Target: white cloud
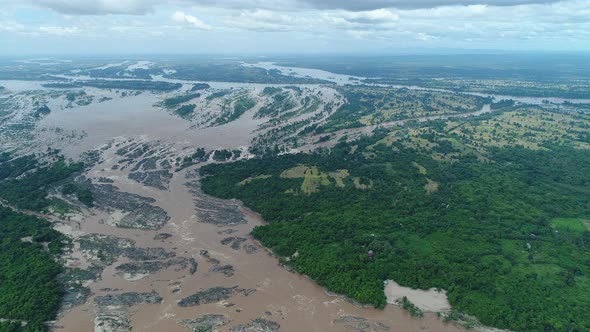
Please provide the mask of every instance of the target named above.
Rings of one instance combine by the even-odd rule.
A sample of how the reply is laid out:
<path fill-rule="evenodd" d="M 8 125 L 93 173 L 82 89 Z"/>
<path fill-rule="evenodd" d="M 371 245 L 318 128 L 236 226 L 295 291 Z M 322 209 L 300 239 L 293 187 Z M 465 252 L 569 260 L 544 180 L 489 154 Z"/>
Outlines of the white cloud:
<path fill-rule="evenodd" d="M 512 6 L 526 4 L 543 4 L 560 2 L 564 0 L 170 0 L 166 1 L 150 0 L 2 0 L 8 3 L 27 3 L 55 10 L 60 13 L 78 15 L 94 15 L 117 14 L 140 15 L 153 12 L 157 6 L 204 6 L 239 10 L 244 9 L 252 10 L 257 9 L 287 10 L 291 11 L 306 10 L 312 8 L 324 10 L 332 10 L 339 9 L 351 11 L 366 11 L 391 8 L 404 9 L 431 8 L 450 6 L 486 5 L 493 6 Z"/>
<path fill-rule="evenodd" d="M 186 14 L 186 13 L 180 11 L 176 11 L 172 16 L 172 20 L 177 23 L 193 27 L 198 29 L 205 30 L 210 30 L 212 27 L 206 24 L 202 21 L 194 16 Z"/>
<path fill-rule="evenodd" d="M 69 35 L 74 34 L 79 32 L 79 29 L 76 27 L 69 27 L 49 26 L 41 26 L 40 28 L 39 26 L 39 31 L 43 33 L 55 35 Z"/>
<path fill-rule="evenodd" d="M 102 39 L 103 46 L 112 43 L 112 50 L 117 52 L 113 39 L 123 40 L 130 52 L 136 52 L 135 47 L 152 50 L 162 46 L 175 47 L 183 52 L 189 48 L 187 42 L 199 37 L 199 45 L 207 44 L 208 49 L 222 52 L 272 50 L 279 47 L 296 52 L 321 49 L 330 51 L 345 50 L 352 51 L 389 49 L 393 47 L 494 48 L 569 49 L 590 49 L 590 0 L 572 0 L 546 3 L 542 0 L 538 3 L 503 6 L 509 0 L 416 0 L 422 8 L 393 8 L 391 4 L 401 7 L 402 1 L 355 1 L 370 7 L 390 7 L 356 11 L 353 1 L 272 0 L 170 0 L 166 1 L 144 0 L 0 0 L 4 10 L 0 15 L 0 43 L 13 38 L 17 44 L 35 45 L 34 39 L 21 36 L 41 36 L 47 40 Z M 206 36 L 195 34 L 193 29 L 210 30 Z M 31 3 L 52 9 L 31 8 Z M 510 3 L 522 3 L 528 0 L 516 0 Z M 441 4 L 456 4 L 447 7 Z M 74 14 L 96 14 L 79 16 Z"/>
<path fill-rule="evenodd" d="M 117 14 L 123 14 L 142 15 L 152 11 L 154 7 L 154 5 L 158 3 L 156 0 L 25 0 L 25 2 L 39 6 L 49 8 L 63 14 L 80 15 L 94 15 Z"/>

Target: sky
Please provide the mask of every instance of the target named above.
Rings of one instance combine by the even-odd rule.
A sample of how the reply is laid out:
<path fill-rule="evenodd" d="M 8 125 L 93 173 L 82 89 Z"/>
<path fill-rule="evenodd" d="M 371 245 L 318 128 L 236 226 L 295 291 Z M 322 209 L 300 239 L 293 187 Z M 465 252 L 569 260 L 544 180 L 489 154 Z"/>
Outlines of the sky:
<path fill-rule="evenodd" d="M 284 54 L 314 53 L 387 54 L 452 50 L 562 51 L 567 52 L 590 51 L 590 0 L 297 0 L 13 0 L 0 0 L 0 55 L 43 54 Z"/>

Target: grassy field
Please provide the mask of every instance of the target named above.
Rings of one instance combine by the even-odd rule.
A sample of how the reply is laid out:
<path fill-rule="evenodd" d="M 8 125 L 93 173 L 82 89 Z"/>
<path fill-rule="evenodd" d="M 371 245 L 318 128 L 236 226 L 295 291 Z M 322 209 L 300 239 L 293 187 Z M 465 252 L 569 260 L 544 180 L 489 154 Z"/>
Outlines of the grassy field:
<path fill-rule="evenodd" d="M 590 220 L 581 219 L 573 218 L 556 218 L 551 220 L 551 226 L 557 230 L 562 230 L 582 233 L 586 231 L 590 231 Z"/>

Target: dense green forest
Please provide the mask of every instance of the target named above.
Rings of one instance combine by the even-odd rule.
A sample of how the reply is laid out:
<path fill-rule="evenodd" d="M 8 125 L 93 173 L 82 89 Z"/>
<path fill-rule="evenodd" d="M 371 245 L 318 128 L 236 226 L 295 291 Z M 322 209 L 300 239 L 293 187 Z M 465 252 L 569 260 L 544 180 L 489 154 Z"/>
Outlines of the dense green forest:
<path fill-rule="evenodd" d="M 585 331 L 590 329 L 590 233 L 588 229 L 590 214 L 590 151 L 561 146 L 547 146 L 539 151 L 517 147 L 490 147 L 484 160 L 471 153 L 457 153 L 453 144 L 437 144 L 432 151 L 409 148 L 401 142 L 375 144 L 385 138 L 388 133 L 379 133 L 374 136 L 311 154 L 286 155 L 219 165 L 207 165 L 201 169 L 203 189 L 208 193 L 222 198 L 237 198 L 261 214 L 270 224 L 254 228 L 253 235 L 284 258 L 285 262 L 329 289 L 360 301 L 382 307 L 386 304 L 382 281 L 392 279 L 404 286 L 424 289 L 434 287 L 446 289 L 454 310 L 476 316 L 483 324 L 519 331 Z M 453 162 L 433 159 L 433 154 L 454 155 Z M 563 227 L 569 219 L 576 223 L 577 227 Z M 375 251 L 371 259 L 367 254 L 368 250 Z"/>
<path fill-rule="evenodd" d="M 49 188 L 69 178 L 73 175 L 83 170 L 85 164 L 81 163 L 68 163 L 62 156 L 54 156 L 55 161 L 42 163 L 33 155 L 22 156 L 13 158 L 9 153 L 0 153 L 0 198 L 12 205 L 20 209 L 36 211 L 42 211 L 50 206 L 51 200 L 47 198 Z M 76 194 L 77 198 L 87 206 L 92 206 L 93 199 L 90 192 L 86 188 L 77 187 L 71 192 L 63 192 L 66 194 Z"/>
<path fill-rule="evenodd" d="M 62 285 L 56 278 L 64 270 L 57 260 L 67 239 L 60 233 L 54 230 L 48 221 L 32 216 L 16 212 L 9 208 L 0 205 L 0 318 L 11 320 L 0 324 L 0 331 L 43 331 L 47 329 L 43 322 L 53 320 L 58 310 L 63 293 Z M 55 150 L 51 150 L 42 158 L 33 155 L 15 156 L 9 153 L 0 153 L 0 198 L 15 208 L 34 211 L 44 211 L 56 202 L 48 196 L 48 191 L 61 186 L 62 195 L 71 195 L 87 206 L 93 206 L 93 198 L 89 189 L 71 182 L 72 177 L 85 167 L 82 163 L 68 163 Z M 23 328 L 21 322 L 27 323 Z"/>
<path fill-rule="evenodd" d="M 38 218 L 14 212 L 9 209 L 0 206 L 0 314 L 1 318 L 28 322 L 24 329 L 20 327 L 20 323 L 8 322 L 0 325 L 0 331 L 45 331 L 46 327 L 41 323 L 54 319 L 57 313 L 63 292 L 60 284 L 56 278 L 62 271 L 61 265 L 54 258 L 61 253 L 63 237 L 60 233 L 52 229 L 50 223 Z"/>

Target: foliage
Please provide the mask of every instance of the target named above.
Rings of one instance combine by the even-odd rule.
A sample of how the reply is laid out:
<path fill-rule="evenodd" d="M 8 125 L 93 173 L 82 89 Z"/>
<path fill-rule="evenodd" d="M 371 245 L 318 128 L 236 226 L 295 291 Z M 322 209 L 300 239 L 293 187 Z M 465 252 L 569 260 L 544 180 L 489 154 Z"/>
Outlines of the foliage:
<path fill-rule="evenodd" d="M 51 110 L 50 109 L 47 105 L 43 105 L 38 108 L 37 109 L 34 114 L 34 117 L 38 118 L 42 116 L 50 114 Z"/>
<path fill-rule="evenodd" d="M 419 318 L 423 317 L 423 313 L 422 310 L 417 307 L 411 302 L 410 302 L 406 296 L 404 296 L 399 302 L 401 308 L 409 312 L 411 316 L 417 317 Z"/>
<path fill-rule="evenodd" d="M 22 209 L 37 211 L 41 211 L 48 207 L 51 201 L 47 199 L 48 189 L 53 185 L 65 180 L 74 174 L 80 172 L 84 167 L 83 163 L 66 163 L 63 157 L 58 157 L 54 163 L 48 165 L 39 163 L 34 156 L 25 156 L 20 158 L 0 160 L 0 197 L 16 207 Z M 91 204 L 91 196 L 84 190 L 80 189 L 76 193 L 79 199 L 88 205 Z"/>
<path fill-rule="evenodd" d="M 224 161 L 229 160 L 232 156 L 232 152 L 226 149 L 222 149 L 224 150 L 215 150 L 213 154 L 213 159 L 217 161 Z"/>
<path fill-rule="evenodd" d="M 208 193 L 222 198 L 237 198 L 261 214 L 270 224 L 255 228 L 252 234 L 279 255 L 291 257 L 289 264 L 331 290 L 379 307 L 385 306 L 383 280 L 392 279 L 404 286 L 427 289 L 433 287 L 446 289 L 450 302 L 456 310 L 475 316 L 484 324 L 520 331 L 558 331 L 589 330 L 590 318 L 586 313 L 590 305 L 590 232 L 555 231 L 549 222 L 554 218 L 589 218 L 590 210 L 588 185 L 590 181 L 590 152 L 562 146 L 551 146 L 543 150 L 531 150 L 520 147 L 491 148 L 485 158 L 494 162 L 482 162 L 472 153 L 457 154 L 455 163 L 434 159 L 422 149 L 410 149 L 398 141 L 389 146 L 380 142 L 387 133 L 378 133 L 373 137 L 349 143 L 343 142 L 330 150 L 307 154 L 275 156 L 230 164 L 208 165 L 201 169 L 203 189 Z M 310 195 L 298 194 L 296 190 L 305 179 L 280 177 L 283 172 L 299 165 L 314 165 L 324 174 L 347 169 L 351 177 L 368 178 L 374 185 L 370 190 L 360 190 L 353 185 L 337 186 L 335 181 Z M 453 145 L 441 144 L 432 148 L 435 153 L 452 154 L 456 152 Z M 424 188 L 429 179 L 438 183 L 438 191 L 429 193 Z M 373 259 L 366 259 L 366 248 L 370 244 L 375 253 Z M 414 163 L 421 165 L 427 172 L 420 172 Z M 359 147 L 351 154 L 353 144 Z"/>
<path fill-rule="evenodd" d="M 51 228 L 51 224 L 45 220 L 14 212 L 8 208 L 0 207 L 0 317 L 7 319 L 27 321 L 27 325 L 24 329 L 20 329 L 20 324 L 3 323 L 0 327 L 1 331 L 42 331 L 46 330 L 43 322 L 54 319 L 58 309 L 63 292 L 56 278 L 63 268 L 55 261 L 55 256 L 61 254 L 63 235 Z M 21 239 L 31 237 L 30 243 Z M 50 251 L 44 250 L 44 243 Z"/>
<path fill-rule="evenodd" d="M 89 188 L 82 185 L 71 183 L 67 183 L 62 189 L 62 193 L 65 195 L 69 195 L 74 194 L 78 200 L 88 207 L 92 207 L 94 205 L 94 201 L 92 193 Z"/>
<path fill-rule="evenodd" d="M 186 117 L 193 113 L 195 108 L 196 108 L 196 105 L 192 104 L 187 104 L 189 105 L 184 105 L 180 107 L 175 111 L 176 113 L 177 114 L 182 117 Z"/>
<path fill-rule="evenodd" d="M 214 123 L 216 125 L 220 125 L 231 122 L 236 120 L 246 112 L 256 106 L 256 100 L 253 99 L 247 96 L 242 96 L 232 102 L 231 100 L 226 100 L 224 104 L 222 109 L 222 113 L 219 118 L 216 119 Z"/>
<path fill-rule="evenodd" d="M 210 85 L 206 83 L 196 83 L 198 84 L 194 84 L 190 91 L 196 91 L 208 89 L 210 88 Z"/>
<path fill-rule="evenodd" d="M 163 101 L 163 106 L 167 108 L 173 108 L 181 104 L 192 100 L 198 98 L 202 95 L 199 93 L 193 93 L 191 94 L 186 94 L 173 97 L 167 98 Z"/>

